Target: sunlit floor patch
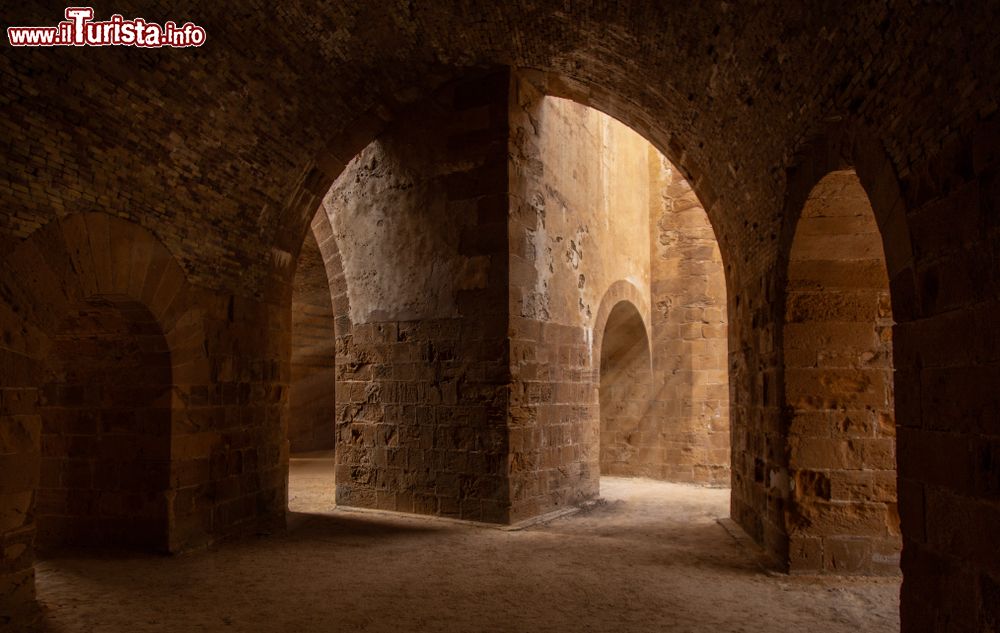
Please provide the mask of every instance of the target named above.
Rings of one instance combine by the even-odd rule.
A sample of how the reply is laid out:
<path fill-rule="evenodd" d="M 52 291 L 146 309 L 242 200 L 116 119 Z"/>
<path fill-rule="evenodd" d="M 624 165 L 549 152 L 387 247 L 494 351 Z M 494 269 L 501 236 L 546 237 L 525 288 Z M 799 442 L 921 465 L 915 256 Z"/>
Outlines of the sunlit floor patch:
<path fill-rule="evenodd" d="M 289 466 L 288 508 L 291 512 L 314 513 L 328 512 L 334 509 L 335 501 L 334 478 L 334 451 L 319 451 L 292 455 Z"/>

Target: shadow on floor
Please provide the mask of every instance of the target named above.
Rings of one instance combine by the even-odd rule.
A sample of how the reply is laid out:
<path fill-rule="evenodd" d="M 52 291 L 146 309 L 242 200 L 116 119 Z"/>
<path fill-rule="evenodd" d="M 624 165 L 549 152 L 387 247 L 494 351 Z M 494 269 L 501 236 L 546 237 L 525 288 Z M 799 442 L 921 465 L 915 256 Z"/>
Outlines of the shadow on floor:
<path fill-rule="evenodd" d="M 405 536 L 447 532 L 453 530 L 454 526 L 429 522 L 423 523 L 421 518 L 402 518 L 360 514 L 352 514 L 345 512 L 323 513 L 289 512 L 287 513 L 288 529 L 284 534 L 290 539 L 321 538 L 325 541 L 380 539 Z"/>

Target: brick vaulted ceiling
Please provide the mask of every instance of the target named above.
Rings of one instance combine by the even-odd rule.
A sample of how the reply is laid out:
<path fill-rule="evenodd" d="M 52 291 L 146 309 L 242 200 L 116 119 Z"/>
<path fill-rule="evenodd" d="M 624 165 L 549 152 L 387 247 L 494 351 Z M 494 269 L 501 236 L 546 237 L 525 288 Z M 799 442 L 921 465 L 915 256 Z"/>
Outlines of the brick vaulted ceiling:
<path fill-rule="evenodd" d="M 258 295 L 275 250 L 296 252 L 317 202 L 342 166 L 374 133 L 371 116 L 394 118 L 429 89 L 473 67 L 511 65 L 555 72 L 591 92 L 591 103 L 638 129 L 689 174 L 717 229 L 727 262 L 742 274 L 761 274 L 773 265 L 773 243 L 781 236 L 784 174 L 805 142 L 835 125 L 879 140 L 904 183 L 918 196 L 928 170 L 927 157 L 971 134 L 976 120 L 997 108 L 997 73 L 990 68 L 1000 46 L 990 32 L 990 3 L 969 3 L 962 11 L 907 2 L 783 3 L 683 2 L 334 3 L 291 1 L 279 3 L 95 3 L 96 16 L 141 15 L 150 21 L 191 20 L 206 27 L 209 42 L 200 49 L 141 51 L 126 49 L 6 49 L 1 59 L 5 142 L 0 171 L 8 215 L 0 226 L 0 243 L 10 244 L 58 214 L 94 207 L 137 220 L 160 236 L 195 281 Z M 24 4 L 4 10 L 7 24 L 50 24 L 61 18 L 61 5 Z"/>

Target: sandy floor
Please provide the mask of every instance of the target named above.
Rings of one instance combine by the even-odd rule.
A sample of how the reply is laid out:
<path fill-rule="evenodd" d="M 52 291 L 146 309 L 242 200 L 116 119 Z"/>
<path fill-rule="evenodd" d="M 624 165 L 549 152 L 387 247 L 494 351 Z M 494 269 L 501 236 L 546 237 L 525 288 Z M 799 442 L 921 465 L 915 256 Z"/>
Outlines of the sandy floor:
<path fill-rule="evenodd" d="M 755 564 L 753 553 L 740 546 L 716 520 L 728 513 L 728 491 L 628 479 L 602 479 L 603 502 L 582 512 L 522 530 L 511 531 L 426 519 L 332 510 L 330 462 L 314 459 L 292 461 L 289 528 L 286 533 L 225 544 L 208 551 L 173 558 L 128 556 L 100 560 L 68 556 L 39 563 L 37 584 L 49 631 L 63 633 L 243 631 L 308 633 L 321 631 L 578 632 L 584 631 L 727 632 L 898 632 L 898 580 L 812 579 L 768 575 Z"/>

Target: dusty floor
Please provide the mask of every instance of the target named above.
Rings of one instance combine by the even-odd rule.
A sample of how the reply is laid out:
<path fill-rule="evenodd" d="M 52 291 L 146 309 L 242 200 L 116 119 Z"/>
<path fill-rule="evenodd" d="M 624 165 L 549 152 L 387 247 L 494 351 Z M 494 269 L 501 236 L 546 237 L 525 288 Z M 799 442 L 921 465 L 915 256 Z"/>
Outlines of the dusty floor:
<path fill-rule="evenodd" d="M 316 458 L 292 462 L 289 532 L 224 544 L 210 551 L 172 558 L 126 556 L 100 560 L 69 556 L 39 563 L 37 583 L 49 631 L 63 633 L 243 631 L 308 633 L 322 631 L 577 632 L 581 631 L 730 632 L 898 632 L 898 580 L 812 579 L 767 575 L 715 519 L 727 515 L 729 491 L 630 479 L 602 479 L 604 503 L 544 525 L 510 531 L 426 519 L 332 510 L 330 461 Z"/>

